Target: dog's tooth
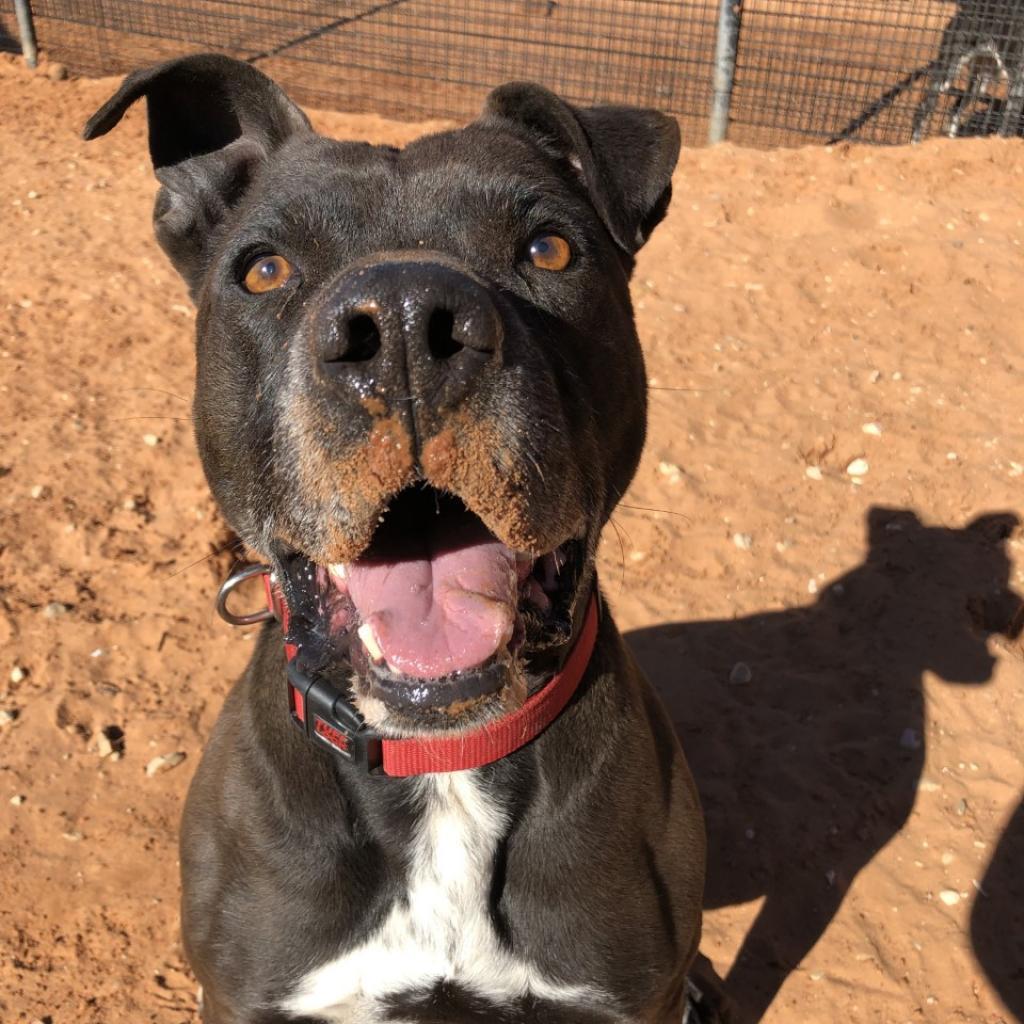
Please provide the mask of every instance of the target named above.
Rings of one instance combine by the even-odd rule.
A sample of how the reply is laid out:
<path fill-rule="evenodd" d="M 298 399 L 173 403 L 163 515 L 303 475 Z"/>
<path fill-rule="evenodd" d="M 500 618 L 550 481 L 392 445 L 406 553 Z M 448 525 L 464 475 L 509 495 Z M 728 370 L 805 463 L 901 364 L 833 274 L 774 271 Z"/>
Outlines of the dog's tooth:
<path fill-rule="evenodd" d="M 370 623 L 364 623 L 357 629 L 357 634 L 362 642 L 371 658 L 375 663 L 379 663 L 384 660 L 384 656 Z"/>

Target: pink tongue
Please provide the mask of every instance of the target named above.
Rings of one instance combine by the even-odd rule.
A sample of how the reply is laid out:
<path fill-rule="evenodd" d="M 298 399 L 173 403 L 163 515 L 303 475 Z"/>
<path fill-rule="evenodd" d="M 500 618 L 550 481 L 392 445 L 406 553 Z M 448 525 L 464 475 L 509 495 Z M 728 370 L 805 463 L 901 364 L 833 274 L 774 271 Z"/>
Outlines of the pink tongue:
<path fill-rule="evenodd" d="M 475 516 L 435 516 L 425 532 L 413 541 L 402 541 L 398 549 L 379 551 L 349 566 L 348 589 L 363 624 L 370 624 L 387 665 L 394 671 L 425 680 L 479 666 L 510 640 L 514 629 L 517 601 L 517 577 L 514 553 L 495 539 Z"/>

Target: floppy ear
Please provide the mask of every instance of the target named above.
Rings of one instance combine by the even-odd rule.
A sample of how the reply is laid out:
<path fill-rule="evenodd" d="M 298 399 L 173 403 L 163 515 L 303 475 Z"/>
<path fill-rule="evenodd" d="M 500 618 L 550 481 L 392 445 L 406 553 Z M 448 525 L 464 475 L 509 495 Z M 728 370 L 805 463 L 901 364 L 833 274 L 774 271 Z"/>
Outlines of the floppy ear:
<path fill-rule="evenodd" d="M 214 53 L 182 58 L 134 72 L 126 78 L 117 92 L 90 119 L 82 132 L 87 141 L 108 133 L 121 119 L 129 106 L 144 96 L 147 100 L 149 147 L 155 174 L 161 185 L 154 211 L 154 226 L 157 239 L 194 294 L 201 279 L 212 232 L 244 194 L 258 165 L 293 135 L 313 133 L 307 118 L 273 81 L 249 65 Z"/>
<path fill-rule="evenodd" d="M 483 123 L 497 123 L 527 136 L 549 154 L 566 161 L 580 177 L 594 205 L 616 243 L 629 254 L 636 253 L 665 214 L 671 195 L 671 175 L 679 156 L 680 136 L 677 121 L 655 110 L 626 106 L 573 107 L 545 88 L 532 83 L 510 83 L 492 91 L 486 102 Z"/>

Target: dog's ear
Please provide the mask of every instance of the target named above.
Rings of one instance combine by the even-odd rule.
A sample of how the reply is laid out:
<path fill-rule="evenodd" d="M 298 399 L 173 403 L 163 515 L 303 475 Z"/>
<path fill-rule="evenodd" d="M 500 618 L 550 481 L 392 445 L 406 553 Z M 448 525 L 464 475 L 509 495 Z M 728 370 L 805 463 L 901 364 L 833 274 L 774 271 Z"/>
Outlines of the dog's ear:
<path fill-rule="evenodd" d="M 161 185 L 154 212 L 154 227 L 159 243 L 195 294 L 204 268 L 211 235 L 228 210 L 243 196 L 258 165 L 293 135 L 313 133 L 307 118 L 273 81 L 249 65 L 214 53 L 182 58 L 134 72 L 126 78 L 117 92 L 90 118 L 82 134 L 89 141 L 112 130 L 132 104 L 144 96 L 147 101 L 149 147 L 155 174 Z"/>
<path fill-rule="evenodd" d="M 549 154 L 566 161 L 582 181 L 594 205 L 616 243 L 629 254 L 636 253 L 666 213 L 671 195 L 671 176 L 679 155 L 680 135 L 677 121 L 653 109 L 619 106 L 575 108 L 544 87 L 529 83 L 510 83 L 492 91 L 487 100 L 482 123 L 498 123 L 527 136 Z"/>

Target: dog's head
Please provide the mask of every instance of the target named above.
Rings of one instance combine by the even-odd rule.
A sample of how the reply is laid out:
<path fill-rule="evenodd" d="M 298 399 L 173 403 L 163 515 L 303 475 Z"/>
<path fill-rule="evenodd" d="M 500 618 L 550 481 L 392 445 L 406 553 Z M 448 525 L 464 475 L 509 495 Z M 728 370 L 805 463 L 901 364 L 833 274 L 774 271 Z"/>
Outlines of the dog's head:
<path fill-rule="evenodd" d="M 679 144 L 676 122 L 654 111 L 619 107 L 576 109 L 537 85 L 511 84 L 492 92 L 481 117 L 466 128 L 420 139 L 403 150 L 325 139 L 275 84 L 249 64 L 204 54 L 134 73 L 87 124 L 87 139 L 109 132 L 134 101 L 147 98 L 151 157 L 160 185 L 154 216 L 157 239 L 186 281 L 198 306 L 198 365 L 194 418 L 203 465 L 223 512 L 241 537 L 276 566 L 292 608 L 304 659 L 354 678 L 355 698 L 370 721 L 383 728 L 461 727 L 514 706 L 569 645 L 591 587 L 597 535 L 634 473 L 646 429 L 646 380 L 627 287 L 635 253 L 666 211 Z"/>

